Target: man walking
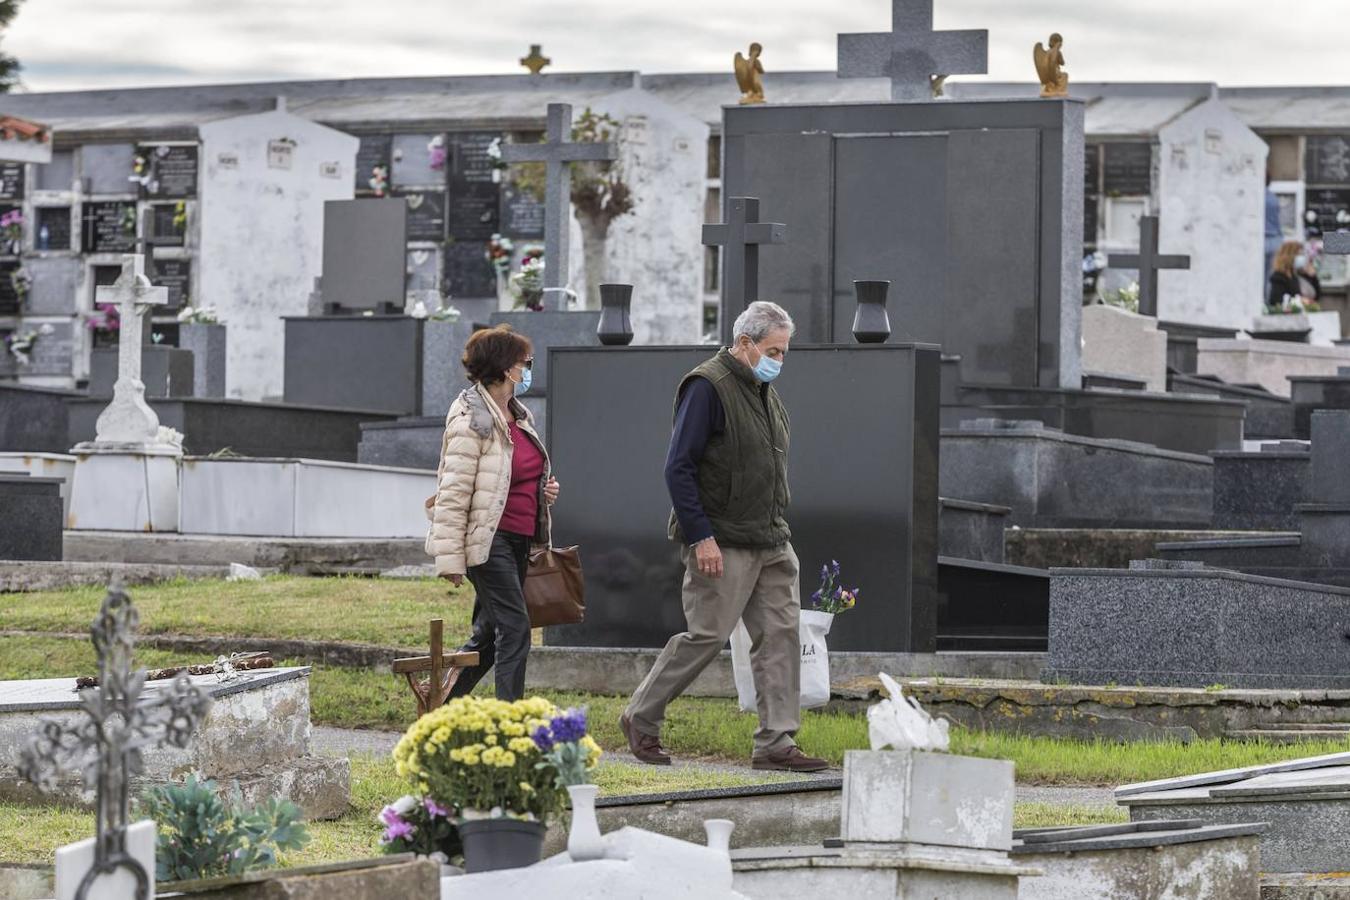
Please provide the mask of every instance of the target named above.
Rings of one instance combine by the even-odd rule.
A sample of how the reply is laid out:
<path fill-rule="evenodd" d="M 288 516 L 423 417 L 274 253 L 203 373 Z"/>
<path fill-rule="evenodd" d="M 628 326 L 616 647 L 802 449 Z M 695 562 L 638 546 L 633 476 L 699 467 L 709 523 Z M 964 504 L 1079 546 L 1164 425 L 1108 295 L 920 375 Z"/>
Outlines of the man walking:
<path fill-rule="evenodd" d="M 682 599 L 688 630 L 671 638 L 619 721 L 633 753 L 641 762 L 669 766 L 671 759 L 658 738 L 668 702 L 684 691 L 724 647 L 739 618 L 744 621 L 750 637 L 759 726 L 754 737 L 752 768 L 804 772 L 824 770 L 827 762 L 805 755 L 793 740 L 800 723 L 800 671 L 798 563 L 784 516 L 788 504 L 787 465 L 790 420 L 772 383 L 781 370 L 795 326 L 780 305 L 755 301 L 735 320 L 733 344 L 685 376 L 677 389 L 674 426 L 664 474 L 673 503 L 669 537 L 680 543 L 685 570 Z"/>

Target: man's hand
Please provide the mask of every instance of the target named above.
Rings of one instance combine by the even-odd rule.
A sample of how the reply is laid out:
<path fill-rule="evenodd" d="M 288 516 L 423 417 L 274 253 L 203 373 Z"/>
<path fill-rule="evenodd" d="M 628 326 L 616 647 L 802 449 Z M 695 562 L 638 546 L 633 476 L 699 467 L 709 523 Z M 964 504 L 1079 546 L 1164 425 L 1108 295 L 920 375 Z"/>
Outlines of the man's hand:
<path fill-rule="evenodd" d="M 438 577 L 449 581 L 456 587 L 461 587 L 464 582 L 464 576 L 461 574 L 455 574 L 441 573 Z"/>
<path fill-rule="evenodd" d="M 709 538 L 695 545 L 694 549 L 698 571 L 709 578 L 720 578 L 723 574 L 723 555 L 715 539 Z"/>

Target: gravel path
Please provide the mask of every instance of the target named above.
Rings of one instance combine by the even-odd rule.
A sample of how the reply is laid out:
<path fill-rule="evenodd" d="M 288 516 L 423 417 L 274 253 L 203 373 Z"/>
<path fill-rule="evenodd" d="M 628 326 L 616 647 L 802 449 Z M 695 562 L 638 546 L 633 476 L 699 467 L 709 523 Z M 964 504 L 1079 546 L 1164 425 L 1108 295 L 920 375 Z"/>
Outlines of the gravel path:
<path fill-rule="evenodd" d="M 315 725 L 312 729 L 312 740 L 315 753 L 323 755 L 341 755 L 350 754 L 384 756 L 390 753 L 402 734 L 398 732 L 347 729 Z M 1016 798 L 1020 802 L 1035 802 L 1071 806 L 1113 806 L 1112 790 L 1104 787 L 1066 787 L 1018 785 Z M 766 781 L 781 781 L 785 773 L 760 772 L 750 769 L 749 765 L 684 759 L 677 758 L 673 768 L 757 778 L 761 777 Z M 638 768 L 643 765 L 613 753 L 601 763 L 608 766 L 626 766 Z M 797 777 L 838 778 L 841 773 L 836 768 L 815 776 L 805 775 Z"/>

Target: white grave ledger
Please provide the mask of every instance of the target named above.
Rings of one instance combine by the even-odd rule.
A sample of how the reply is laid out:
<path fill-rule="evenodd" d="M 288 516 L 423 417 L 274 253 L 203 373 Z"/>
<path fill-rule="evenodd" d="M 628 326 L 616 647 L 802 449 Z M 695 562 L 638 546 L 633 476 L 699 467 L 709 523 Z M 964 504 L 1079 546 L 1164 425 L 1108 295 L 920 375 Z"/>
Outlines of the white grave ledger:
<path fill-rule="evenodd" d="M 82 880 L 93 865 L 97 838 L 95 837 L 57 848 L 55 852 L 55 900 L 74 900 Z M 154 882 L 156 827 L 154 820 L 146 819 L 127 825 L 125 838 L 126 852 L 150 875 L 146 900 L 154 900 L 156 895 Z M 96 879 L 86 894 L 86 900 L 123 900 L 136 896 L 137 881 L 129 869 L 121 868 Z"/>

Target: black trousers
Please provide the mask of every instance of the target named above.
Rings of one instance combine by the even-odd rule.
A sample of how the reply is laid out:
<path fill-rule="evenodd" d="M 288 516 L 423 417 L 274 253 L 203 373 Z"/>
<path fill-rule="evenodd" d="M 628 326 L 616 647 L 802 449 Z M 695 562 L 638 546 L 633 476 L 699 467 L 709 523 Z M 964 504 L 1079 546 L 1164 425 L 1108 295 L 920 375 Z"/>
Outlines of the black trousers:
<path fill-rule="evenodd" d="M 514 701 L 524 697 L 526 662 L 531 643 L 531 629 L 523 591 L 523 584 L 528 565 L 531 539 L 526 536 L 498 531 L 493 537 L 488 559 L 482 565 L 469 567 L 467 576 L 475 589 L 472 637 L 460 650 L 480 653 L 480 664 L 462 671 L 451 693 L 452 697 L 469 694 L 487 672 L 495 666 L 496 699 Z"/>

